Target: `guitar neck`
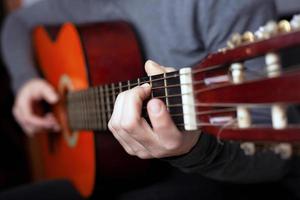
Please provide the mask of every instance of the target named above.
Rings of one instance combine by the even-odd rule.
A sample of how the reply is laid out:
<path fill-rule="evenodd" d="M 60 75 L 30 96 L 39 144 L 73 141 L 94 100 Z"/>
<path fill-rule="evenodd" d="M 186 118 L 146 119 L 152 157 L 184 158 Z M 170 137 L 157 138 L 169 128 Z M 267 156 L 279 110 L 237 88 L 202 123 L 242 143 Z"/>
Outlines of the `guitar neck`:
<path fill-rule="evenodd" d="M 182 130 L 189 130 L 196 129 L 196 115 L 192 120 L 190 115 L 186 116 L 183 113 L 195 114 L 195 106 L 184 106 L 184 101 L 186 105 L 194 105 L 193 89 L 192 82 L 192 74 L 190 68 L 184 68 L 182 70 L 158 75 L 139 78 L 136 80 L 127 81 L 102 85 L 79 91 L 74 91 L 67 94 L 67 111 L 70 130 L 107 130 L 107 125 L 112 113 L 116 99 L 120 93 L 148 82 L 151 86 L 151 94 L 149 99 L 154 98 L 162 100 L 167 107 L 170 114 L 178 128 Z M 143 106 L 142 111 L 142 116 L 147 120 L 149 120 L 146 110 L 146 101 Z"/>

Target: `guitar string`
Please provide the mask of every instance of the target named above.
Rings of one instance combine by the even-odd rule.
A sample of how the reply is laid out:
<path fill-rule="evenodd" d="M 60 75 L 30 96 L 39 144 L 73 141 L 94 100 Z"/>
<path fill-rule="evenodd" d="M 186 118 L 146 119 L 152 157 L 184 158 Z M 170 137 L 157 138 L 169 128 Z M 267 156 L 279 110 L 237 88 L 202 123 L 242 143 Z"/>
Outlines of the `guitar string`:
<path fill-rule="evenodd" d="M 182 95 L 175 95 L 163 96 L 155 97 L 157 98 L 161 98 L 174 97 L 183 95 L 185 94 L 180 94 Z M 201 91 L 197 91 L 195 92 L 200 93 L 203 91 L 199 90 Z M 210 89 L 203 89 L 207 91 L 208 90 Z M 108 111 L 110 115 L 112 113 Z M 204 81 L 199 81 L 202 82 Z M 162 78 L 161 80 L 163 80 Z M 155 81 L 154 79 L 153 81 Z M 162 88 L 164 88 L 163 86 Z M 107 89 L 106 91 L 108 91 Z M 190 92 L 189 94 L 191 94 Z M 203 106 L 202 104 L 201 106 Z M 224 106 L 223 104 L 222 106 Z M 110 107 L 109 105 L 108 107 Z M 130 89 L 130 86 L 129 87 Z"/>
<path fill-rule="evenodd" d="M 112 83 L 114 84 L 114 88 L 115 89 L 111 88 L 111 84 L 107 84 L 99 86 L 92 87 L 88 89 L 84 90 L 80 90 L 68 93 L 68 94 L 72 94 L 75 95 L 83 92 L 84 93 L 91 92 L 94 90 L 96 90 L 102 87 L 103 88 L 107 86 L 108 88 L 109 86 L 108 91 L 113 93 L 109 93 L 109 95 L 114 95 L 115 97 L 116 92 L 120 92 L 121 89 L 123 91 L 121 92 L 128 90 L 128 88 L 132 88 L 143 84 L 148 83 L 151 85 L 156 82 L 161 81 L 167 80 L 173 78 L 177 78 L 181 75 L 178 75 L 174 76 L 168 76 L 161 78 L 144 81 L 142 81 L 138 83 L 134 83 L 130 85 L 128 85 L 128 81 L 126 85 L 123 85 L 116 87 L 116 83 Z M 192 83 L 183 83 L 164 86 L 158 86 L 150 88 L 153 90 L 163 89 L 168 88 L 179 87 L 183 85 L 192 85 L 196 86 L 196 85 L 205 83 L 205 79 L 197 81 L 193 81 Z M 263 77 L 267 74 L 263 73 L 261 73 L 262 76 L 260 77 Z M 222 81 L 218 83 L 224 83 L 224 81 Z M 215 85 L 219 84 L 217 83 L 213 84 Z M 228 74 L 224 74 L 222 75 L 226 75 Z M 213 77 L 209 77 L 207 78 L 211 78 Z M 247 70 L 246 68 L 245 72 Z M 256 74 L 257 76 L 259 75 L 257 74 Z M 229 83 L 231 82 L 229 81 L 228 81 Z"/>

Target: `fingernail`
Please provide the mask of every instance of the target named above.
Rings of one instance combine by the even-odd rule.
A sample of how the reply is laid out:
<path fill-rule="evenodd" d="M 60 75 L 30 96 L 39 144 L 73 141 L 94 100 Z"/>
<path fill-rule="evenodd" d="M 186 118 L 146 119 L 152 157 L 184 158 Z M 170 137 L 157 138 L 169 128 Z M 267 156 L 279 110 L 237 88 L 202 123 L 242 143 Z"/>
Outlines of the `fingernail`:
<path fill-rule="evenodd" d="M 158 101 L 154 101 L 156 102 L 152 101 L 150 107 L 150 111 L 154 114 L 159 114 L 161 112 L 162 108 L 162 106 L 160 102 Z"/>
<path fill-rule="evenodd" d="M 145 83 L 141 85 L 141 87 L 146 88 L 150 87 L 150 84 L 149 83 Z"/>
<path fill-rule="evenodd" d="M 48 103 L 56 103 L 59 99 L 58 95 L 53 95 L 51 96 L 50 97 L 50 101 L 52 101 Z"/>
<path fill-rule="evenodd" d="M 160 65 L 152 60 L 148 60 L 149 64 L 150 64 L 156 67 L 160 66 Z"/>

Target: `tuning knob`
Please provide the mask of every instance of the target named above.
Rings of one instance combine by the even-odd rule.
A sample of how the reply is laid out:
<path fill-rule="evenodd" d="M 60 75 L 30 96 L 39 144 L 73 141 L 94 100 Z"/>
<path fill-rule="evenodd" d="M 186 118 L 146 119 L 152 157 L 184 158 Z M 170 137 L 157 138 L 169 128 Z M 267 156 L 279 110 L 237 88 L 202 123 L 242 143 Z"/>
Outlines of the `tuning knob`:
<path fill-rule="evenodd" d="M 234 48 L 242 44 L 242 36 L 238 33 L 234 33 L 233 35 L 232 33 L 231 39 L 227 42 L 227 46 L 230 48 Z"/>
<path fill-rule="evenodd" d="M 299 30 L 300 28 L 300 15 L 295 15 L 292 19 L 290 23 L 292 30 Z"/>
<path fill-rule="evenodd" d="M 292 29 L 290 22 L 286 20 L 281 20 L 278 24 L 278 31 L 281 33 L 287 33 L 291 31 Z"/>
<path fill-rule="evenodd" d="M 279 32 L 278 31 L 277 23 L 273 21 L 271 21 L 266 24 L 266 25 L 261 27 L 255 32 L 255 36 L 259 39 L 261 40 L 270 38 L 270 37 L 275 35 Z"/>
<path fill-rule="evenodd" d="M 252 32 L 249 31 L 245 32 L 242 36 L 242 42 L 245 43 L 251 43 L 255 41 L 255 36 Z"/>

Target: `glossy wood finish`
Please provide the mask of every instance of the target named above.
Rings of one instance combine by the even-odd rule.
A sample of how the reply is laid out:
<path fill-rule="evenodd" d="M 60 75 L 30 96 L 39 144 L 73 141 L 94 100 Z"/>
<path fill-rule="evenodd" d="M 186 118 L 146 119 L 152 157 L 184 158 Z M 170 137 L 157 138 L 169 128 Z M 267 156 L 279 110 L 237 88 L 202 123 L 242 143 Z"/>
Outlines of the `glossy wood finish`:
<path fill-rule="evenodd" d="M 300 103 L 300 91 L 300 86 L 299 82 L 300 78 L 300 72 L 296 72 L 274 78 L 251 81 L 236 85 L 229 83 L 213 87 L 208 87 L 204 89 L 200 89 L 195 91 L 196 98 L 202 103 L 215 104 L 267 104 L 279 102 L 283 102 L 287 104 L 292 103 Z"/>
<path fill-rule="evenodd" d="M 85 25 L 80 27 L 76 27 L 72 24 L 68 23 L 59 28 L 55 27 L 47 27 L 47 32 L 45 27 L 37 27 L 34 31 L 33 38 L 36 55 L 42 74 L 58 91 L 60 86 L 60 79 L 66 75 L 70 78 L 68 82 L 74 90 L 84 90 L 92 86 L 111 82 L 138 78 L 144 75 L 142 58 L 134 34 L 129 25 L 123 22 L 113 22 Z M 63 128 L 63 132 L 57 134 L 49 133 L 39 134 L 36 139 L 35 149 L 31 152 L 40 152 L 40 155 L 35 155 L 36 160 L 40 161 L 39 166 L 35 168 L 38 179 L 47 179 L 64 178 L 70 180 L 84 197 L 90 196 L 96 182 L 96 176 L 100 180 L 102 177 L 115 179 L 133 176 L 137 176 L 144 173 L 148 166 L 148 162 L 127 155 L 118 142 L 114 138 L 110 132 L 106 131 L 98 132 L 94 136 L 93 132 L 83 131 L 78 132 L 78 141 L 71 147 L 68 138 L 75 135 L 69 131 L 65 110 L 65 101 L 61 101 L 54 109 L 55 113 L 59 120 Z M 64 91 L 62 94 L 61 100 L 65 100 L 64 95 Z"/>
<path fill-rule="evenodd" d="M 104 23 L 96 25 L 94 24 L 81 26 L 78 28 L 81 38 L 87 61 L 91 87 L 92 86 L 113 83 L 120 81 L 134 80 L 145 75 L 141 53 L 134 33 L 129 25 L 124 22 Z M 135 176 L 144 172 L 148 165 L 148 162 L 131 156 L 126 153 L 111 133 L 107 131 L 95 134 L 96 148 L 97 174 L 100 181 L 101 177 L 112 177 L 116 178 L 121 177 Z"/>
<path fill-rule="evenodd" d="M 272 78 L 262 77 L 256 80 L 248 80 L 243 83 L 235 85 L 230 80 L 230 65 L 233 63 L 243 63 L 254 58 L 264 56 L 268 53 L 273 52 L 283 52 L 296 47 L 300 47 L 300 31 L 295 31 L 290 33 L 280 34 L 272 38 L 242 45 L 233 49 L 229 49 L 208 55 L 206 58 L 193 68 L 195 82 L 216 76 L 228 76 L 229 80 L 222 83 L 213 84 L 209 85 L 204 82 L 195 84 L 194 88 L 196 99 L 198 104 L 197 108 L 198 112 L 219 110 L 225 107 L 235 107 L 239 105 L 258 106 L 264 105 L 272 106 L 272 104 L 279 103 L 285 105 L 299 105 L 300 101 L 300 83 L 299 85 L 300 75 L 299 70 L 294 70 L 288 73 L 283 73 L 280 77 Z M 288 125 L 287 128 L 276 130 L 270 125 L 259 126 L 254 125 L 246 129 L 238 128 L 234 121 L 221 125 L 211 124 L 210 120 L 214 117 L 229 117 L 236 118 L 235 112 L 223 113 L 202 115 L 198 117 L 200 129 L 221 139 L 227 140 L 246 141 L 290 142 L 293 143 L 299 143 L 300 139 L 300 125 Z M 266 70 L 263 67 L 261 71 Z"/>
<path fill-rule="evenodd" d="M 93 133 L 87 132 L 81 132 L 79 138 L 78 142 L 74 148 L 70 148 L 61 133 L 54 135 L 50 133 L 39 134 L 37 137 L 39 148 L 35 150 L 41 152 L 42 159 L 43 175 L 39 179 L 46 179 L 65 178 L 71 181 L 83 196 L 89 196 L 92 192 L 95 180 L 95 146 Z M 60 30 L 55 41 L 52 41 L 44 27 L 37 27 L 33 34 L 34 45 L 36 52 L 36 56 L 41 70 L 45 78 L 58 90 L 60 78 L 64 74 L 68 75 L 71 79 L 74 90 L 86 89 L 89 85 L 86 69 L 86 64 L 80 38 L 76 29 L 72 24 L 65 24 Z M 59 110 L 55 115 L 60 116 Z"/>
<path fill-rule="evenodd" d="M 284 34 L 265 40 L 258 41 L 253 43 L 246 44 L 232 49 L 215 53 L 210 54 L 202 61 L 197 65 L 193 68 L 204 68 L 219 65 L 225 65 L 236 62 L 240 62 L 251 59 L 251 58 L 258 57 L 270 52 L 276 52 L 280 50 L 284 50 L 285 48 L 289 48 L 300 45 L 300 31 L 296 31 L 298 32 L 293 32 Z"/>

